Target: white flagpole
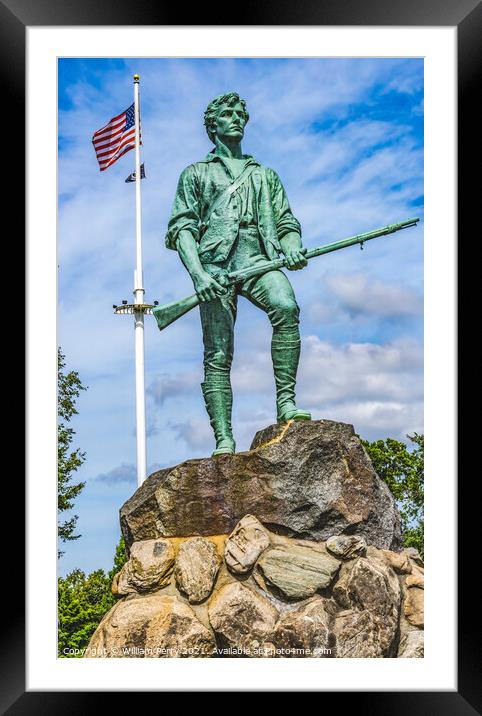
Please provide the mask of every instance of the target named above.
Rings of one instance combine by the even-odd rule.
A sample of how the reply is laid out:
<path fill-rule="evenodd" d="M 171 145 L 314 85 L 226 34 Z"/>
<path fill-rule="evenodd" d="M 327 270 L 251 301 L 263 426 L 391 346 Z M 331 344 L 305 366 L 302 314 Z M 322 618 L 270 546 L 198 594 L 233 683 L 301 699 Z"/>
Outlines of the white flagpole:
<path fill-rule="evenodd" d="M 137 449 L 137 478 L 139 487 L 145 480 L 147 475 L 146 454 L 146 420 L 145 397 L 144 358 L 144 310 L 134 310 L 135 322 L 135 364 L 136 386 L 136 427 Z M 141 186 L 140 155 L 140 124 L 139 101 L 139 75 L 135 74 L 134 79 L 135 138 L 136 166 L 136 268 L 134 274 L 134 305 L 144 305 L 144 296 L 142 262 L 141 217 Z"/>

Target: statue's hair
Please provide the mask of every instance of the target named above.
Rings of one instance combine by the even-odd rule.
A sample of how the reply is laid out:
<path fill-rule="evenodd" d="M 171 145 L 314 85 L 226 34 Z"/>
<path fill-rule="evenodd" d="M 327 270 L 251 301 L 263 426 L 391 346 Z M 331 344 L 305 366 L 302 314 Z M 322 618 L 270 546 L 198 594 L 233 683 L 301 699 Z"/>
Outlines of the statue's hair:
<path fill-rule="evenodd" d="M 242 105 L 247 123 L 249 119 L 249 113 L 247 112 L 245 100 L 241 99 L 237 92 L 230 92 L 223 95 L 218 96 L 210 102 L 204 114 L 204 124 L 210 140 L 214 143 L 215 141 L 215 127 L 216 117 L 220 107 L 225 104 L 231 106 L 239 102 Z"/>

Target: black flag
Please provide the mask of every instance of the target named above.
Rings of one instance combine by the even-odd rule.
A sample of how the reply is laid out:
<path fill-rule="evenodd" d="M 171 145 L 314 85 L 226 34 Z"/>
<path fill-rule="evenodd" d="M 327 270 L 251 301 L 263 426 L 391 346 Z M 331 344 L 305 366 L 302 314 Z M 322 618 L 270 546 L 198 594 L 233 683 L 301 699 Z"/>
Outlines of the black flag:
<path fill-rule="evenodd" d="M 135 182 L 136 180 L 136 173 L 134 170 L 125 180 L 126 183 Z M 140 173 L 141 179 L 145 178 L 144 164 L 143 162 L 140 166 Z"/>

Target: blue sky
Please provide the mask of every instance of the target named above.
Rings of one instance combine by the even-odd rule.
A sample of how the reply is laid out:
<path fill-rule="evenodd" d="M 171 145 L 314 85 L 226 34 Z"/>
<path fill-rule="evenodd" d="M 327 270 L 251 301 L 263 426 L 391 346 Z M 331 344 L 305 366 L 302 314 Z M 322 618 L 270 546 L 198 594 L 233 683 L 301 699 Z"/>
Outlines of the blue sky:
<path fill-rule="evenodd" d="M 88 389 L 79 399 L 75 442 L 88 456 L 77 477 L 87 483 L 75 506 L 81 539 L 66 545 L 59 570 L 110 568 L 119 533 L 118 509 L 135 490 L 135 406 L 133 317 L 113 315 L 112 304 L 131 299 L 135 258 L 135 186 L 123 181 L 134 168 L 134 152 L 129 152 L 105 172 L 100 173 L 91 142 L 93 132 L 132 103 L 132 74 L 140 73 L 143 148 L 147 179 L 142 182 L 144 278 L 147 301 L 168 302 L 192 293 L 192 284 L 176 253 L 164 247 L 165 230 L 180 171 L 212 149 L 201 119 L 211 98 L 234 89 L 246 100 L 250 115 L 242 150 L 279 172 L 294 212 L 302 224 L 304 245 L 315 246 L 423 213 L 423 59 L 121 59 L 60 59 L 59 64 L 59 341 L 70 369 L 77 370 Z M 311 261 L 307 270 L 289 273 L 301 310 L 302 351 L 298 382 L 299 406 L 312 410 L 313 417 L 349 421 L 363 438 L 404 438 L 407 433 L 423 431 L 423 226 L 368 243 L 362 253 L 355 247 Z M 149 471 L 211 453 L 214 444 L 199 385 L 202 379 L 202 340 L 197 308 L 160 334 L 152 318 L 146 318 L 146 374 Z M 238 449 L 247 449 L 256 431 L 275 421 L 274 386 L 269 353 L 270 329 L 267 317 L 248 302 L 240 298 L 232 379 L 235 396 L 233 422 Z"/>

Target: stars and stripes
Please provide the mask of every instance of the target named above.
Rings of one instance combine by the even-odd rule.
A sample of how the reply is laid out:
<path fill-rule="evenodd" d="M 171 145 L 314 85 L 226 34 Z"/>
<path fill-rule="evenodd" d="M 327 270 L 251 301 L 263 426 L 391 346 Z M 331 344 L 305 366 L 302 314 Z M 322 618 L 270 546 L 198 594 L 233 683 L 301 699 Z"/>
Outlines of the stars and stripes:
<path fill-rule="evenodd" d="M 103 127 L 94 133 L 92 140 L 101 172 L 113 164 L 122 156 L 131 149 L 135 148 L 135 112 L 133 103 L 129 108 L 119 115 L 113 118 Z"/>

